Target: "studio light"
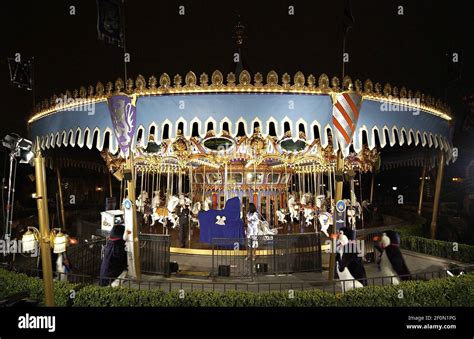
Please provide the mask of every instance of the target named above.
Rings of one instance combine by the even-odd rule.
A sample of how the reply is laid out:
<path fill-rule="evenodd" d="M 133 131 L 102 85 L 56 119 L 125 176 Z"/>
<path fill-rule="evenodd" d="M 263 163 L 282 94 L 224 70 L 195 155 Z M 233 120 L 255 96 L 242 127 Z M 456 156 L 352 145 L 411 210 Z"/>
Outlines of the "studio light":
<path fill-rule="evenodd" d="M 6 205 L 7 207 L 5 221 L 5 239 L 9 239 L 11 235 L 13 209 L 14 201 L 17 163 L 26 163 L 32 165 L 32 161 L 34 157 L 32 150 L 33 143 L 31 141 L 24 138 L 15 133 L 10 133 L 3 138 L 2 143 L 3 146 L 10 150 L 10 160 L 8 184 L 8 193 Z"/>

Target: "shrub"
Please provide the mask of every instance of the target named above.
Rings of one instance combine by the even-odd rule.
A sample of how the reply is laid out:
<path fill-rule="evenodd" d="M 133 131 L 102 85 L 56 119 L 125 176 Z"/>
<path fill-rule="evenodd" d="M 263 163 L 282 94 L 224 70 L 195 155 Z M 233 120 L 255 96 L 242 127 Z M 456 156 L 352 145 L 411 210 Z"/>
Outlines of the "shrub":
<path fill-rule="evenodd" d="M 465 244 L 457 244 L 457 251 L 453 250 L 454 246 L 453 242 L 449 242 L 408 235 L 401 233 L 401 241 L 400 246 L 401 248 L 426 254 L 436 256 L 468 263 L 474 263 L 474 246 Z"/>
<path fill-rule="evenodd" d="M 37 299 L 43 302 L 44 300 L 44 291 L 43 282 L 40 278 L 34 277 L 30 277 L 25 274 L 12 272 L 0 268 L 0 299 L 16 293 L 27 292 L 30 298 Z M 75 285 L 65 282 L 54 281 L 54 289 L 55 305 L 58 306 L 67 306 L 66 305 L 70 292 L 74 287 Z"/>
<path fill-rule="evenodd" d="M 180 298 L 180 291 L 174 291 L 167 293 L 159 289 L 141 290 L 124 287 L 115 288 L 90 285 L 82 287 L 68 283 L 55 282 L 55 298 L 57 306 L 65 306 L 71 289 L 77 290 L 73 303 L 74 307 L 128 307 L 132 306 L 149 307 L 325 307 L 329 306 L 352 307 L 389 307 L 396 306 L 413 307 L 428 306 L 433 307 L 474 306 L 474 275 L 469 274 L 463 276 L 425 281 L 406 281 L 398 285 L 376 286 L 370 286 L 349 291 L 343 294 L 335 295 L 318 289 L 314 289 L 294 292 L 293 298 L 290 298 L 289 292 L 269 292 L 257 293 L 245 291 L 230 291 L 226 292 L 200 291 L 185 292 L 184 298 Z M 29 292 L 31 297 L 43 299 L 44 295 L 42 281 L 38 278 L 28 276 L 0 269 L 0 297 L 3 298 L 12 294 L 25 291 Z M 400 298 L 401 291 L 404 297 Z"/>

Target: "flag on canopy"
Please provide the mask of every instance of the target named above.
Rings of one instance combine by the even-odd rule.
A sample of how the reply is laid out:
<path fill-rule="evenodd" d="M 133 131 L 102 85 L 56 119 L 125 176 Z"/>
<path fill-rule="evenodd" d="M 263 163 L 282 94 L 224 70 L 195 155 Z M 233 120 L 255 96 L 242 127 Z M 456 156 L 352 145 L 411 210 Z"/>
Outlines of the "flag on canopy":
<path fill-rule="evenodd" d="M 132 142 L 136 129 L 136 102 L 137 98 L 136 95 L 129 96 L 125 94 L 119 94 L 113 96 L 108 99 L 108 106 L 115 133 L 119 146 L 121 152 L 124 156 L 128 156 L 128 152 Z"/>
<path fill-rule="evenodd" d="M 123 46 L 124 37 L 122 23 L 122 8 L 120 0 L 97 0 L 97 22 L 98 38 L 107 42 L 113 45 L 117 45 L 119 47 Z"/>
<path fill-rule="evenodd" d="M 345 158 L 349 153 L 349 146 L 351 145 L 353 136 L 356 129 L 359 116 L 359 112 L 362 100 L 362 96 L 354 92 L 345 92 L 335 95 L 334 99 L 332 117 L 333 115 L 333 129 L 335 137 Z"/>

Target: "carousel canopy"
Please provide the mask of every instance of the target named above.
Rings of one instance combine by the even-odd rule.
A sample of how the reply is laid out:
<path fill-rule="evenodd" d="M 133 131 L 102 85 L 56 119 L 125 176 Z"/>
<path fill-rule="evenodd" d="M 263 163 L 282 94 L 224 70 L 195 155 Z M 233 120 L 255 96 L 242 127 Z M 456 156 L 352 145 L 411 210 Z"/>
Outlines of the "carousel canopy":
<path fill-rule="evenodd" d="M 337 77 L 330 79 L 324 73 L 317 79 L 312 75 L 306 77 L 299 71 L 292 80 L 285 72 L 280 83 L 276 71 L 269 72 L 264 83 L 262 73 L 255 74 L 253 83 L 247 70 L 241 72 L 238 81 L 233 73 L 227 74 L 226 83 L 220 71 L 215 71 L 211 77 L 211 83 L 204 72 L 198 80 L 194 72 L 188 72 L 183 86 L 181 76 L 175 75 L 172 85 L 169 75 L 164 74 L 158 79 L 150 77 L 147 83 L 141 74 L 134 80 L 128 79 L 125 85 L 120 78 L 113 84 L 109 81 L 105 86 L 101 83 L 71 92 L 67 91 L 42 102 L 29 121 L 31 138 L 39 141 L 42 149 L 46 149 L 71 145 L 102 150 L 106 142 L 111 153 L 116 153 L 118 148 L 106 99 L 116 93 L 137 94 L 137 131 L 131 148 L 148 146 L 149 140 L 153 140 L 153 147 L 158 147 L 164 141 L 173 141 L 182 136 L 187 139 L 194 137 L 204 141 L 211 131 L 216 138 L 222 136 L 232 138 L 239 136 L 251 137 L 257 127 L 263 137 L 272 136 L 279 140 L 293 141 L 291 146 L 298 150 L 298 140 L 310 145 L 316 140 L 322 148 L 327 148 L 330 143 L 334 151 L 339 147 L 333 136 L 332 113 L 333 101 L 332 96 L 346 90 L 353 90 L 362 95 L 363 100 L 352 143 L 355 152 L 362 151 L 365 137 L 370 151 L 377 146 L 412 145 L 439 149 L 447 153 L 447 160 L 451 160 L 450 116 L 448 107 L 430 96 L 402 88 L 393 87 L 388 83 L 384 85 L 367 80 L 363 83 L 359 80 L 353 81 L 348 77 L 343 78 L 341 87 Z M 206 147 L 212 148 L 213 142 L 207 141 Z"/>

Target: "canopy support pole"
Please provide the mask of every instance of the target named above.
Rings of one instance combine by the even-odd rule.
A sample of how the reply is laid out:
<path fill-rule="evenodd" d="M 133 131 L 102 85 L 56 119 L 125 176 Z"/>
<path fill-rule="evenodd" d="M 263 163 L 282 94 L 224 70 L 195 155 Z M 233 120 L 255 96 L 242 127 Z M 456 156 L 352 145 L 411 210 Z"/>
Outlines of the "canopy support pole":
<path fill-rule="evenodd" d="M 376 173 L 372 172 L 371 179 L 370 197 L 370 203 L 373 204 L 374 189 L 375 183 L 375 174 Z"/>
<path fill-rule="evenodd" d="M 56 172 L 58 188 L 58 192 L 59 202 L 60 212 L 61 226 L 64 231 L 66 229 L 65 214 L 62 184 L 62 179 L 60 171 L 58 162 L 56 162 Z"/>
<path fill-rule="evenodd" d="M 432 219 L 431 224 L 430 231 L 431 235 L 431 239 L 435 239 L 437 227 L 438 210 L 439 210 L 440 195 L 444 171 L 445 159 L 445 155 L 443 151 L 441 151 L 437 172 L 435 192 L 433 207 Z"/>
<path fill-rule="evenodd" d="M 131 179 L 127 183 L 128 198 L 131 202 L 132 215 L 133 239 L 133 254 L 135 273 L 136 278 L 139 280 L 141 279 L 141 271 L 140 252 L 140 247 L 138 235 L 138 228 L 136 210 L 136 195 L 135 191 L 136 187 L 136 182 L 135 169 L 133 161 L 133 154 L 130 150 L 127 167 L 131 172 Z"/>
<path fill-rule="evenodd" d="M 331 281 L 334 279 L 334 275 L 336 264 L 336 255 L 335 246 L 332 246 L 330 254 L 329 269 L 328 276 L 328 280 Z M 342 199 L 343 187 L 343 182 L 341 176 L 342 175 L 338 175 L 335 184 L 336 188 L 334 201 L 336 202 Z M 341 151 L 339 150 L 337 154 L 336 171 L 342 173 L 344 170 L 344 159 Z M 336 235 L 336 225 L 334 221 L 330 227 L 332 236 Z M 332 245 L 334 245 L 336 239 L 332 239 Z"/>
<path fill-rule="evenodd" d="M 422 176 L 419 191 L 419 199 L 417 213 L 419 215 L 421 215 L 422 210 L 423 198 L 425 182 L 426 172 L 427 163 L 425 159 L 423 166 L 422 172 Z"/>

